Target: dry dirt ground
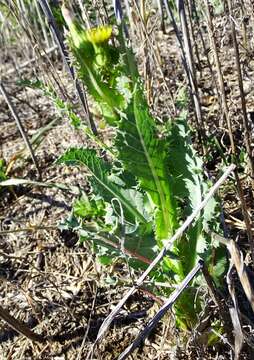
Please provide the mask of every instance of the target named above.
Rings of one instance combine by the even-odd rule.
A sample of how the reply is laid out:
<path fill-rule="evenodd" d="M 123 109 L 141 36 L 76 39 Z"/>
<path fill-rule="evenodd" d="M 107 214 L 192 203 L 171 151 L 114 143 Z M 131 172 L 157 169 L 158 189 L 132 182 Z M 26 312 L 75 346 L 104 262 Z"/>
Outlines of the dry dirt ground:
<path fill-rule="evenodd" d="M 35 343 L 16 333 L 4 322 L 0 320 L 0 359 L 51 359 L 60 360 L 85 359 L 95 339 L 102 321 L 130 286 L 129 274 L 122 264 L 116 264 L 112 267 L 102 267 L 96 262 L 91 244 L 79 244 L 75 235 L 67 232 L 60 232 L 57 228 L 58 223 L 69 215 L 75 195 L 69 191 L 36 186 L 19 186 L 0 189 L 0 305 L 14 316 L 28 324 L 36 332 L 52 338 L 44 344 Z M 36 150 L 36 156 L 41 170 L 43 183 L 59 183 L 86 188 L 85 174 L 80 171 L 57 165 L 53 162 L 69 147 L 86 145 L 88 140 L 84 134 L 76 132 L 64 117 L 56 111 L 50 100 L 43 96 L 41 91 L 22 88 L 16 84 L 18 77 L 16 73 L 6 79 L 5 85 L 20 118 L 30 138 L 53 120 L 56 120 L 54 126 L 44 134 L 42 142 Z M 159 307 L 150 296 L 140 291 L 130 299 L 93 355 L 92 359 L 115 359 L 133 340 L 149 317 Z M 168 315 L 166 320 L 134 355 L 132 359 L 230 359 L 228 345 L 205 352 L 197 346 L 186 345 L 184 349 L 180 347 L 180 338 L 173 324 L 172 316 Z M 9 166 L 9 176 L 36 180 L 36 171 L 30 158 L 25 151 L 19 152 L 24 148 L 24 144 L 13 118 L 2 96 L 0 96 L 0 158 L 4 158 Z M 218 105 L 214 100 L 210 84 L 206 85 L 206 76 L 203 72 L 201 84 L 204 92 L 202 97 L 203 107 L 211 131 L 216 130 L 220 136 L 223 147 L 227 137 L 223 127 L 219 127 Z M 184 75 L 176 75 L 176 69 L 180 68 L 178 53 L 168 50 L 170 42 L 175 45 L 175 37 L 167 39 L 167 46 L 160 47 L 165 79 L 170 87 L 175 82 L 181 83 Z M 245 239 L 244 226 L 235 195 L 232 191 L 225 196 L 226 222 Z M 227 61 L 228 72 L 225 72 L 229 91 L 236 94 L 232 97 L 231 111 L 234 116 L 234 124 L 238 125 L 239 96 L 235 77 L 232 76 L 233 58 Z M 155 85 L 154 105 L 158 107 L 158 115 L 163 120 L 167 112 L 165 108 L 165 97 L 160 77 Z M 253 83 L 250 79 L 253 71 L 249 60 L 246 72 L 245 85 L 248 89 L 248 111 L 253 112 Z M 216 175 L 216 152 L 210 162 L 211 173 Z M 59 74 L 68 88 L 70 82 L 60 65 Z M 22 74 L 23 77 L 31 77 L 31 71 L 28 67 Z M 5 69 L 12 66 L 6 58 Z M 223 43 L 232 52 L 232 44 Z M 246 198 L 248 199 L 248 183 L 246 183 Z M 101 130 L 102 136 L 109 136 Z M 243 354 L 242 359 L 248 358 Z M 241 134 L 238 141 L 242 141 Z"/>

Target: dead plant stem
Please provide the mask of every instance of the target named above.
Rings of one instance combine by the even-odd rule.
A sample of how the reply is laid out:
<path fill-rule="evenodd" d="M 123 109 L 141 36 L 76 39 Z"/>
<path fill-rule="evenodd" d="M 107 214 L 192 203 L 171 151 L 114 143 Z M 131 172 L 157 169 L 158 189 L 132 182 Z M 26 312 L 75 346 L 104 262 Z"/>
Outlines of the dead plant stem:
<path fill-rule="evenodd" d="M 0 82 L 0 90 L 16 122 L 18 128 L 31 156 L 33 162 L 38 173 L 38 178 L 41 179 L 41 174 L 39 166 L 35 155 L 33 149 L 31 145 L 28 137 L 21 121 L 19 117 L 13 104 L 12 103 L 10 98 L 6 91 L 4 86 L 2 82 Z"/>
<path fill-rule="evenodd" d="M 47 19 L 49 23 L 50 28 L 55 37 L 56 43 L 57 43 L 62 56 L 64 62 L 74 83 L 80 102 L 85 113 L 90 127 L 94 134 L 97 135 L 97 129 L 95 124 L 91 116 L 88 105 L 86 95 L 87 94 L 83 93 L 79 82 L 75 75 L 73 67 L 71 65 L 68 52 L 65 45 L 61 34 L 58 28 L 50 7 L 47 0 L 39 0 L 40 4 Z"/>
<path fill-rule="evenodd" d="M 244 260 L 243 255 L 235 241 L 228 239 L 225 238 L 220 235 L 213 233 L 211 233 L 211 234 L 213 238 L 226 246 L 230 254 L 232 263 L 233 263 L 237 271 L 238 276 L 244 290 L 246 296 L 248 300 L 253 311 L 254 313 L 254 292 L 253 287 L 250 280 Z"/>
<path fill-rule="evenodd" d="M 46 340 L 40 335 L 35 333 L 31 330 L 29 329 L 27 325 L 26 325 L 9 314 L 9 312 L 0 306 L 0 318 L 2 319 L 10 325 L 14 330 L 30 339 L 30 340 L 43 343 Z"/>
<path fill-rule="evenodd" d="M 219 85 L 221 96 L 221 104 L 223 111 L 224 116 L 226 120 L 230 142 L 231 149 L 233 158 L 237 157 L 236 156 L 236 149 L 233 135 L 232 124 L 229 113 L 228 105 L 227 102 L 223 75 L 217 47 L 214 32 L 214 28 L 212 18 L 211 9 L 208 0 L 205 0 L 206 9 L 207 15 L 207 24 L 210 41 L 214 56 L 215 63 Z M 241 205 L 243 215 L 246 227 L 246 230 L 251 251 L 253 264 L 254 262 L 254 242 L 251 227 L 251 223 L 250 218 L 247 207 L 241 182 L 237 169 L 235 169 L 234 173 L 236 181 L 236 186 Z"/>
<path fill-rule="evenodd" d="M 241 71 L 240 58 L 239 49 L 236 34 L 235 23 L 233 17 L 232 5 L 231 0 L 227 0 L 229 12 L 231 29 L 232 36 L 235 56 L 234 55 L 236 65 L 238 80 L 241 102 L 243 118 L 244 138 L 248 159 L 251 176 L 252 190 L 254 196 L 254 162 L 252 154 L 251 143 L 251 131 L 249 123 L 247 114 L 246 103 L 243 85 L 242 70 Z"/>
<path fill-rule="evenodd" d="M 197 82 L 195 69 L 194 64 L 192 49 L 190 37 L 187 21 L 184 2 L 183 0 L 177 0 L 177 6 L 179 14 L 181 27 L 182 28 L 183 38 L 184 49 L 186 57 L 187 63 L 187 71 L 189 72 L 190 76 L 189 76 L 192 94 L 195 107 L 195 112 L 197 121 L 198 129 L 197 129 L 200 134 L 200 139 L 203 149 L 204 155 L 206 152 L 204 145 L 204 141 L 206 137 L 202 115 L 200 100 Z"/>
<path fill-rule="evenodd" d="M 197 65 L 197 69 L 200 73 L 200 77 L 202 77 L 202 67 L 199 52 L 194 31 L 193 20 L 191 2 L 191 0 L 188 0 L 186 3 L 186 7 L 188 16 L 189 24 L 190 42 L 193 44 L 194 48 L 194 53 L 196 57 Z"/>
<path fill-rule="evenodd" d="M 219 92 L 218 87 L 215 76 L 213 71 L 211 62 L 209 56 L 209 47 L 206 46 L 199 19 L 199 16 L 197 12 L 196 4 L 195 0 L 193 0 L 191 3 L 193 7 L 193 11 L 195 16 L 198 28 L 198 34 L 200 38 L 202 45 L 203 51 L 206 58 L 207 63 L 209 71 L 211 76 L 212 82 L 213 85 L 215 90 L 215 95 L 216 93 L 218 100 L 219 98 Z"/>
<path fill-rule="evenodd" d="M 203 265 L 203 261 L 199 261 L 197 265 L 193 268 L 170 296 L 164 303 L 156 314 L 149 322 L 144 329 L 133 342 L 133 343 L 126 348 L 120 355 L 117 360 L 123 360 L 127 359 L 132 352 L 140 345 L 142 341 L 144 341 L 162 318 L 168 310 L 172 308 L 173 305 L 177 300 L 181 294 L 186 288 L 191 281 L 197 274 L 201 270 Z"/>
<path fill-rule="evenodd" d="M 211 296 L 214 303 L 217 307 L 219 312 L 220 317 L 223 322 L 227 336 L 229 342 L 231 343 L 233 339 L 232 338 L 232 330 L 230 324 L 229 326 L 230 317 L 226 307 L 225 304 L 223 304 L 218 295 L 211 276 L 207 268 L 206 264 L 204 264 L 202 268 L 202 272 L 208 287 L 210 295 Z"/>

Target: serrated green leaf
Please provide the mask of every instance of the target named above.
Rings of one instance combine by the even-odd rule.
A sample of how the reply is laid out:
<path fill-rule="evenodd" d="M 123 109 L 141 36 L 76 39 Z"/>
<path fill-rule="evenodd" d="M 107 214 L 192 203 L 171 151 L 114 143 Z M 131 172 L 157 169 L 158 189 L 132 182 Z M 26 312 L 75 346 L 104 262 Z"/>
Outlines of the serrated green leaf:
<path fill-rule="evenodd" d="M 106 255 L 101 255 L 103 256 L 98 256 L 98 259 L 101 264 L 105 266 L 107 266 L 111 264 L 112 264 L 112 257 L 110 257 Z"/>
<path fill-rule="evenodd" d="M 68 165 L 82 165 L 87 167 L 92 176 L 90 180 L 92 186 L 95 193 L 103 197 L 104 201 L 108 202 L 110 203 L 115 197 L 120 202 L 125 212 L 125 218 L 130 220 L 135 223 L 136 219 L 141 222 L 146 222 L 146 220 L 142 214 L 138 211 L 135 205 L 130 201 L 129 196 L 129 192 L 127 192 L 122 188 L 111 181 L 110 182 L 109 171 L 110 167 L 109 163 L 106 163 L 103 159 L 99 158 L 95 150 L 91 149 L 79 148 L 71 148 L 62 156 L 58 159 L 57 163 L 64 163 Z"/>
<path fill-rule="evenodd" d="M 135 268 L 144 269 L 158 253 L 158 247 L 153 237 L 152 228 L 148 229 L 147 226 L 142 232 L 142 227 L 139 226 L 136 232 L 130 235 L 126 234 L 124 240 L 125 255 L 130 259 L 135 260 Z M 113 259 L 118 256 L 123 256 L 121 249 L 121 235 L 120 229 L 115 229 L 114 234 L 106 232 L 105 227 L 97 222 L 95 223 L 82 223 L 82 228 L 80 227 L 79 231 L 82 241 L 92 242 L 95 246 L 96 252 L 99 256 L 105 255 Z"/>
<path fill-rule="evenodd" d="M 102 217 L 105 213 L 105 205 L 102 199 L 89 199 L 87 195 L 83 193 L 81 198 L 80 198 L 74 202 L 73 209 L 74 215 L 79 216 L 84 219 L 91 218 Z"/>
<path fill-rule="evenodd" d="M 195 151 L 192 145 L 186 118 L 187 112 L 183 111 L 178 119 L 172 123 L 168 138 L 171 156 L 169 158 L 169 167 L 173 180 L 172 190 L 174 195 L 178 200 L 181 216 L 186 219 L 198 206 L 202 200 L 202 196 L 207 192 L 208 187 L 203 177 L 203 165 L 202 161 Z M 208 246 L 207 237 L 204 233 L 204 228 L 207 228 L 210 220 L 214 218 L 216 201 L 211 199 L 197 220 L 192 225 L 190 229 L 177 242 L 175 246 L 176 251 L 182 256 L 181 267 L 184 276 L 194 267 L 200 257 L 204 257 Z"/>
<path fill-rule="evenodd" d="M 137 179 L 141 188 L 147 193 L 154 207 L 155 228 L 156 236 L 162 247 L 162 240 L 167 239 L 177 227 L 176 206 L 170 187 L 171 178 L 166 166 L 167 150 L 167 144 L 163 140 L 158 138 L 154 120 L 149 114 L 147 105 L 139 88 L 135 91 L 133 103 L 128 108 L 128 112 L 127 117 L 122 119 L 118 125 L 118 132 L 115 144 L 118 150 L 119 158 L 125 169 L 133 174 Z"/>

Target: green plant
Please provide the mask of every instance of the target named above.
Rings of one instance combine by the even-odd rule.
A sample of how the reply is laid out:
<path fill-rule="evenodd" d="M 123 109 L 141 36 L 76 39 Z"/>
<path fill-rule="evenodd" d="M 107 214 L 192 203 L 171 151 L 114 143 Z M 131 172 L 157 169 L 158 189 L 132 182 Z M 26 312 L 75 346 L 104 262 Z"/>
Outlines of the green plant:
<path fill-rule="evenodd" d="M 127 258 L 130 266 L 141 269 L 147 266 L 184 220 L 201 201 L 202 194 L 206 193 L 209 186 L 203 177 L 202 161 L 194 150 L 190 138 L 190 130 L 187 124 L 187 111 L 183 108 L 176 119 L 170 121 L 159 131 L 155 120 L 150 114 L 132 51 L 126 46 L 121 28 L 118 28 L 118 34 L 115 39 L 117 46 L 113 46 L 109 41 L 112 36 L 112 29 L 107 26 L 86 31 L 70 14 L 65 7 L 63 14 L 70 31 L 68 40 L 79 76 L 83 81 L 96 106 L 108 125 L 114 126 L 116 133 L 110 153 L 102 158 L 97 150 L 86 148 L 70 148 L 57 162 L 84 167 L 91 173 L 89 180 L 92 190 L 90 194 L 84 195 L 74 203 L 72 215 L 62 226 L 74 229 L 80 233 L 81 240 L 92 242 L 100 260 L 107 265 L 115 256 Z M 181 239 L 176 242 L 172 250 L 151 274 L 151 287 L 153 281 L 170 282 L 173 286 L 181 281 L 201 257 L 205 260 L 215 281 L 219 283 L 226 266 L 226 258 L 222 249 L 213 247 L 206 233 L 208 227 L 219 227 L 219 218 L 215 200 L 212 199 L 197 220 Z M 191 287 L 183 294 L 175 307 L 178 325 L 184 328 L 192 328 L 197 321 L 202 305 L 202 298 L 196 291 L 202 281 L 199 277 L 193 282 Z M 186 106 L 182 93 L 179 107 Z"/>
<path fill-rule="evenodd" d="M 8 179 L 8 177 L 6 173 L 7 173 L 7 169 L 5 159 L 1 158 L 0 159 L 0 183 Z M 0 195 L 1 197 L 2 190 L 0 185 Z"/>
<path fill-rule="evenodd" d="M 224 11 L 225 5 L 223 1 L 219 0 L 212 0 L 211 2 L 214 9 L 215 14 L 218 15 L 223 13 Z"/>
<path fill-rule="evenodd" d="M 7 179 L 6 170 L 6 166 L 5 161 L 4 159 L 0 159 L 0 181 L 3 181 Z"/>

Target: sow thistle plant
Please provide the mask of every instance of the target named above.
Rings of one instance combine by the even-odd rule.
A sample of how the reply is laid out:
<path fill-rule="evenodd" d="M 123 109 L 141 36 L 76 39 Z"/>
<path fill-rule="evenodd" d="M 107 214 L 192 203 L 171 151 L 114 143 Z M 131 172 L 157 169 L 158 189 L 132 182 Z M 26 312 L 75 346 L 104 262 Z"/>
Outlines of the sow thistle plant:
<path fill-rule="evenodd" d="M 175 231 L 200 203 L 209 186 L 203 177 L 202 161 L 195 152 L 190 139 L 190 130 L 187 124 L 187 112 L 184 108 L 179 111 L 179 116 L 164 126 L 163 132 L 159 131 L 155 119 L 150 115 L 143 88 L 133 53 L 124 40 L 122 29 L 118 28 L 118 34 L 114 39 L 114 47 L 112 40 L 112 27 L 106 26 L 85 30 L 64 7 L 62 12 L 69 29 L 68 41 L 78 73 L 94 103 L 107 125 L 115 127 L 115 137 L 112 141 L 112 149 L 104 156 L 100 156 L 100 149 L 86 148 L 70 148 L 57 162 L 83 167 L 90 172 L 89 180 L 92 191 L 88 195 L 84 193 L 74 204 L 71 217 L 63 224 L 79 232 L 81 240 L 92 243 L 101 262 L 108 265 L 115 258 L 128 258 L 128 265 L 136 269 L 144 269 L 158 253 Z M 192 226 L 174 245 L 171 251 L 151 274 L 151 290 L 164 295 L 168 295 L 196 264 L 200 258 L 204 259 L 215 282 L 219 285 L 226 266 L 226 258 L 223 249 L 211 245 L 211 240 L 206 233 L 207 228 L 219 229 L 219 214 L 216 201 L 212 199 Z M 174 308 L 178 326 L 184 329 L 190 329 L 196 324 L 204 303 L 201 289 L 202 277 L 196 279 L 180 298 Z M 171 291 L 169 287 L 157 289 L 156 282 L 173 285 Z"/>

